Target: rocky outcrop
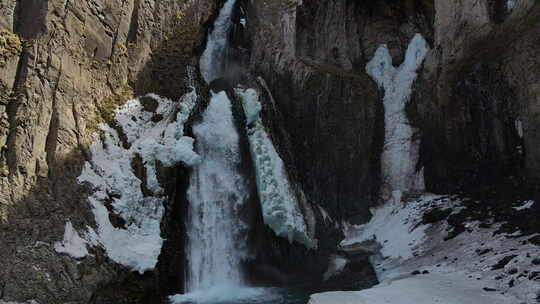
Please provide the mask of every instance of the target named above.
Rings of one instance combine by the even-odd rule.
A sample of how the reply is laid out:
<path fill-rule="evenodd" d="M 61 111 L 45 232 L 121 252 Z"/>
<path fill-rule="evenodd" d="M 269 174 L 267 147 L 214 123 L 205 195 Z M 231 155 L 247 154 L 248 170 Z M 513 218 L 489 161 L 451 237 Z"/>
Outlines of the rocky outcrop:
<path fill-rule="evenodd" d="M 441 192 L 462 190 L 471 191 L 469 185 L 491 185 L 513 177 L 515 183 L 526 177 L 532 182 L 538 178 L 537 125 L 536 112 L 538 76 L 531 72 L 538 64 L 537 51 L 539 7 L 537 1 L 410 1 L 396 2 L 387 1 L 364 3 L 349 1 L 284 1 L 244 3 L 247 13 L 247 30 L 251 45 L 250 72 L 265 79 L 276 100 L 276 106 L 282 114 L 282 119 L 269 119 L 282 126 L 291 139 L 288 146 L 295 158 L 288 160 L 290 166 L 296 168 L 300 182 L 309 200 L 326 208 L 333 217 L 359 223 L 367 219 L 366 208 L 375 202 L 379 191 L 379 159 L 383 126 L 382 121 L 381 94 L 377 92 L 374 82 L 366 77 L 365 66 L 379 45 L 386 43 L 395 66 L 402 61 L 407 43 L 415 33 L 421 33 L 428 41 L 431 48 L 414 89 L 414 95 L 407 108 L 409 118 L 421 137 L 421 157 L 417 168 L 425 167 L 427 190 Z"/>
<path fill-rule="evenodd" d="M 435 38 L 432 52 L 428 55 L 421 79 L 418 83 L 411 113 L 423 131 L 422 154 L 428 188 L 434 191 L 472 190 L 481 187 L 487 187 L 506 181 L 515 184 L 523 183 L 522 179 L 526 178 L 533 184 L 538 178 L 538 154 L 536 132 L 539 123 L 534 114 L 535 105 L 538 101 L 538 76 L 530 72 L 538 66 L 537 45 L 531 41 L 537 41 L 540 36 L 537 26 L 540 21 L 540 7 L 536 1 L 519 1 L 512 7 L 510 1 L 435 1 L 436 16 L 434 25 Z"/>
<path fill-rule="evenodd" d="M 41 303 L 61 303 L 68 302 L 101 303 L 114 298 L 115 303 L 133 302 L 154 289 L 152 276 L 137 276 L 107 260 L 99 250 L 80 261 L 54 252 L 53 243 L 62 239 L 65 222 L 70 220 L 76 229 L 94 225 L 85 189 L 76 183 L 83 163 L 89 157 L 87 147 L 91 142 L 98 123 L 111 121 L 113 110 L 134 94 L 153 92 L 175 99 L 184 93 L 184 73 L 186 64 L 191 62 L 205 35 L 207 22 L 211 19 L 216 7 L 215 1 L 177 1 L 171 2 L 126 0 L 111 1 L 1 0 L 0 5 L 0 241 L 0 299 L 21 301 L 35 299 Z M 94 292 L 103 286 L 118 286 L 103 290 L 99 296 Z"/>
<path fill-rule="evenodd" d="M 263 116 L 290 172 L 312 206 L 322 206 L 336 222 L 363 223 L 369 218 L 368 208 L 378 203 L 380 191 L 380 157 L 383 147 L 384 129 L 382 101 L 383 95 L 365 72 L 366 65 L 380 45 L 386 44 L 395 67 L 402 62 L 408 41 L 418 32 L 428 40 L 430 49 L 413 89 L 413 94 L 407 106 L 407 115 L 421 140 L 420 157 L 417 168 L 425 167 L 425 181 L 428 191 L 443 193 L 461 191 L 479 198 L 487 198 L 507 203 L 523 195 L 527 184 L 534 186 L 538 178 L 539 151 L 538 146 L 538 73 L 534 73 L 538 65 L 539 3 L 531 0 L 521 1 L 483 0 L 467 1 L 424 0 L 363 2 L 359 1 L 336 0 L 332 1 L 241 1 L 246 22 L 244 49 L 248 49 L 249 73 L 263 78 L 271 95 L 263 105 Z M 331 253 L 340 237 L 334 222 L 329 223 L 317 211 L 317 237 L 320 245 L 319 252 Z"/>

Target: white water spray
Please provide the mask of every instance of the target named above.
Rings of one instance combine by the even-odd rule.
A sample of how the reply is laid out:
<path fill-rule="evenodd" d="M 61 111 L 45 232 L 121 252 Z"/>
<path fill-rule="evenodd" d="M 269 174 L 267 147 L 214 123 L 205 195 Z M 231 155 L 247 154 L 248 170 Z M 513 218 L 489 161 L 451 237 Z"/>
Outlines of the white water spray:
<path fill-rule="evenodd" d="M 234 125 L 230 101 L 224 91 L 211 97 L 211 101 L 204 115 L 201 123 L 195 126 L 193 130 L 196 140 L 196 148 L 202 159 L 202 163 L 194 169 L 190 181 L 188 196 L 190 207 L 188 223 L 188 234 L 189 238 L 188 253 L 189 270 L 186 288 L 188 292 L 195 292 L 214 287 L 226 285 L 238 286 L 242 284 L 242 278 L 240 270 L 240 263 L 245 254 L 247 228 L 241 219 L 241 209 L 246 200 L 248 191 L 244 179 L 238 170 L 241 160 L 239 144 L 239 137 Z"/>

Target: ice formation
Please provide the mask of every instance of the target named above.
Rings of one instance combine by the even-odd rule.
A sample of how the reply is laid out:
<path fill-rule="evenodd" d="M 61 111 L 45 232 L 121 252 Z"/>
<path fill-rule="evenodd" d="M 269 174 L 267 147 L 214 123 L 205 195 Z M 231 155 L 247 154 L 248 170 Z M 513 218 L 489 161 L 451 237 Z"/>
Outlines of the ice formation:
<path fill-rule="evenodd" d="M 163 240 L 160 235 L 160 225 L 164 211 L 164 192 L 157 179 L 157 166 L 158 162 L 165 166 L 171 166 L 180 162 L 190 166 L 200 163 L 200 158 L 193 150 L 194 139 L 184 136 L 183 127 L 196 103 L 198 93 L 193 89 L 176 102 L 154 95 L 128 101 L 125 105 L 116 111 L 116 124 L 125 136 L 126 142 L 122 141 L 119 131 L 104 124 L 100 125 L 102 132 L 101 138 L 91 146 L 91 160 L 85 163 L 79 182 L 90 184 L 93 192 L 88 199 L 92 207 L 97 226 L 96 231 L 90 228 L 86 236 L 89 242 L 95 245 L 101 245 L 112 260 L 142 273 L 155 267 Z M 135 173 L 133 165 L 139 159 L 143 161 L 146 177 L 145 184 Z M 145 111 L 143 104 L 149 98 L 158 104 L 155 112 Z M 111 213 L 122 220 L 121 226 L 113 226 L 110 219 Z M 143 193 L 141 187 L 148 189 L 151 193 Z"/>
<path fill-rule="evenodd" d="M 513 207 L 514 210 L 520 211 L 532 208 L 533 206 L 536 202 L 532 200 L 524 201 L 522 205 L 517 207 Z"/>
<path fill-rule="evenodd" d="M 250 148 L 256 171 L 256 178 L 259 197 L 261 202 L 264 222 L 279 236 L 286 238 L 290 241 L 296 241 L 303 244 L 308 248 L 312 248 L 316 247 L 316 241 L 310 237 L 304 217 L 300 209 L 298 201 L 289 182 L 283 162 L 276 150 L 270 138 L 266 132 L 259 114 L 261 107 L 258 94 L 254 89 L 237 89 L 236 93 L 242 100 L 244 111 L 248 120 L 248 136 Z"/>
<path fill-rule="evenodd" d="M 88 251 L 86 246 L 87 242 L 82 238 L 74 228 L 71 222 L 69 220 L 65 225 L 65 230 L 64 234 L 63 241 L 55 243 L 54 247 L 57 252 L 67 254 L 74 258 L 79 259 L 88 256 Z"/>
<path fill-rule="evenodd" d="M 373 58 L 366 66 L 367 73 L 377 82 L 378 86 L 385 89 L 384 101 L 385 119 L 385 136 L 384 149 L 381 157 L 383 185 L 383 192 L 386 196 L 397 195 L 401 192 L 412 190 L 423 190 L 423 182 L 422 171 L 416 168 L 419 156 L 419 144 L 415 136 L 415 130 L 411 127 L 405 111 L 405 107 L 411 96 L 413 83 L 417 76 L 416 71 L 421 65 L 428 51 L 427 43 L 420 34 L 416 34 L 410 43 L 407 49 L 404 62 L 398 68 L 392 67 L 392 59 L 388 49 L 385 44 L 378 48 Z"/>

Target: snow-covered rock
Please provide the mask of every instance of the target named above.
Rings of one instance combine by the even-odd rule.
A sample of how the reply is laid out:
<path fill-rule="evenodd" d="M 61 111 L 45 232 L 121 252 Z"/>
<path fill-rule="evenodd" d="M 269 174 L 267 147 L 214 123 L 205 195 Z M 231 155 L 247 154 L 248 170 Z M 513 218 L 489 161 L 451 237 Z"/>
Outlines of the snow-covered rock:
<path fill-rule="evenodd" d="M 237 89 L 236 93 L 241 98 L 245 114 L 248 120 L 248 136 L 252 158 L 255 166 L 257 186 L 262 208 L 264 222 L 279 236 L 286 238 L 290 241 L 296 241 L 303 244 L 309 248 L 315 248 L 318 244 L 309 234 L 305 220 L 300 208 L 299 203 L 290 184 L 284 164 L 266 131 L 259 113 L 261 109 L 258 93 L 253 89 Z"/>
<path fill-rule="evenodd" d="M 88 255 L 88 251 L 86 245 L 87 241 L 80 237 L 78 233 L 74 228 L 71 221 L 66 222 L 64 236 L 63 241 L 55 243 L 54 247 L 57 252 L 62 253 L 68 254 L 74 258 L 79 259 L 84 257 Z"/>
<path fill-rule="evenodd" d="M 369 290 L 353 293 L 341 293 L 317 295 L 312 298 L 311 304 L 334 303 L 383 303 L 387 304 L 420 303 L 455 303 L 535 303 L 540 294 L 540 254 L 537 246 L 527 241 L 532 237 L 517 232 L 509 235 L 498 231 L 502 223 L 494 224 L 487 228 L 476 221 L 466 221 L 462 224 L 466 231 L 448 238 L 453 229 L 445 219 L 426 225 L 423 215 L 436 209 L 451 211 L 450 216 L 459 214 L 468 208 L 460 197 L 425 194 L 417 199 L 403 203 L 387 205 L 375 210 L 372 220 L 364 226 L 346 226 L 346 238 L 341 245 L 362 247 L 366 240 L 376 240 L 380 246 L 380 254 L 375 254 L 371 259 L 381 285 Z M 535 201 L 524 201 L 519 208 L 532 207 Z M 506 294 L 506 297 L 492 298 L 502 293 Z M 449 298 L 452 293 L 463 297 Z M 418 277 L 411 277 L 411 273 L 420 273 Z"/>
<path fill-rule="evenodd" d="M 183 127 L 196 103 L 198 96 L 194 88 L 177 102 L 151 94 L 145 97 L 153 99 L 158 105 L 154 112 L 145 111 L 142 98 L 130 100 L 122 107 L 116 111 L 116 123 L 128 142 L 123 143 L 118 130 L 103 124 L 100 127 L 102 131 L 101 138 L 91 146 L 91 160 L 85 163 L 79 182 L 90 185 L 93 191 L 88 200 L 92 207 L 97 226 L 95 232 L 90 226 L 84 237 L 91 245 L 103 247 L 112 260 L 142 273 L 155 267 L 163 241 L 160 227 L 166 198 L 157 178 L 157 166 L 158 162 L 165 166 L 172 166 L 180 162 L 190 166 L 197 164 L 201 160 L 193 150 L 194 139 L 185 136 Z M 140 159 L 145 169 L 145 182 L 137 176 L 132 164 Z M 121 219 L 123 223 L 120 227 L 111 224 L 110 213 Z M 141 187 L 148 189 L 151 193 L 143 194 Z"/>

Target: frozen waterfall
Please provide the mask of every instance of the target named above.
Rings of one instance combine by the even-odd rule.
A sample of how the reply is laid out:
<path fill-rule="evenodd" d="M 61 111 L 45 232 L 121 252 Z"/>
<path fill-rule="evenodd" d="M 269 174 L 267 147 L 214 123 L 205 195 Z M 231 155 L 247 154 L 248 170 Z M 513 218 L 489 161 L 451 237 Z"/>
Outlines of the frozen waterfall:
<path fill-rule="evenodd" d="M 308 248 L 317 248 L 317 241 L 311 237 L 302 213 L 287 174 L 284 164 L 265 129 L 260 116 L 261 106 L 258 93 L 253 89 L 237 89 L 236 94 L 241 98 L 248 125 L 248 137 L 251 153 L 256 171 L 256 182 L 262 209 L 264 222 L 279 236 L 286 238 L 291 242 L 296 241 L 304 245 Z"/>
<path fill-rule="evenodd" d="M 385 91 L 384 99 L 385 121 L 385 133 L 384 148 L 381 161 L 382 165 L 383 195 L 388 196 L 392 195 L 396 200 L 400 200 L 401 192 L 413 190 L 423 190 L 423 171 L 416 168 L 419 156 L 419 143 L 415 136 L 415 131 L 411 126 L 405 111 L 406 106 L 412 92 L 412 86 L 417 76 L 416 71 L 421 65 L 428 51 L 427 43 L 421 35 L 417 33 L 411 41 L 406 52 L 405 60 L 398 68 L 392 67 L 392 59 L 388 49 L 385 44 L 378 48 L 373 58 L 366 66 L 366 71 Z"/>

